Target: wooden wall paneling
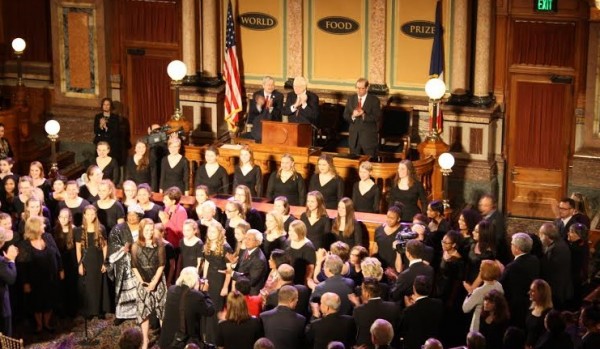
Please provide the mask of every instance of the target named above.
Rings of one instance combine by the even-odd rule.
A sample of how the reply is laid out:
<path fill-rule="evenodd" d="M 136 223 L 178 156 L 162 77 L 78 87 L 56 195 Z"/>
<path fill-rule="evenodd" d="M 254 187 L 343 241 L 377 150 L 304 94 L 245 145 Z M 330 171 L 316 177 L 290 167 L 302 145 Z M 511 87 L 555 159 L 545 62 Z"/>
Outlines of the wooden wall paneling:
<path fill-rule="evenodd" d="M 51 14 L 50 8 L 52 1 L 44 0 L 4 0 L 2 4 L 3 29 L 6 46 L 3 58 L 10 60 L 14 59 L 11 43 L 14 38 L 21 37 L 26 41 L 27 46 L 23 56 L 23 61 L 48 62 L 52 62 Z"/>
<path fill-rule="evenodd" d="M 587 62 L 587 79 L 585 115 L 584 140 L 584 146 L 600 148 L 600 88 L 599 77 L 596 73 L 600 67 L 600 22 L 590 23 L 589 40 L 589 48 Z"/>

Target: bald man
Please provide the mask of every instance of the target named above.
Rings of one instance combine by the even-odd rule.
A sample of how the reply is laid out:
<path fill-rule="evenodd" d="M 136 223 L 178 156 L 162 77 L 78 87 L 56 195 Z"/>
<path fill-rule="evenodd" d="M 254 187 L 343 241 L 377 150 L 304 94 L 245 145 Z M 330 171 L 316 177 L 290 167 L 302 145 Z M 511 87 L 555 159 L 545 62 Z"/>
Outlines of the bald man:
<path fill-rule="evenodd" d="M 328 342 L 335 341 L 343 342 L 346 348 L 351 348 L 354 343 L 356 333 L 356 329 L 354 321 L 352 317 L 347 315 L 343 315 L 339 313 L 341 302 L 340 297 L 336 294 L 332 292 L 326 292 L 321 296 L 320 311 L 320 318 L 316 319 L 307 326 L 307 341 L 310 347 L 317 349 L 327 349 Z"/>
<path fill-rule="evenodd" d="M 319 108 L 319 99 L 316 94 L 307 90 L 307 80 L 303 77 L 295 77 L 293 85 L 293 91 L 288 93 L 283 110 L 283 115 L 289 116 L 287 121 L 297 123 L 309 123 L 318 126 Z"/>

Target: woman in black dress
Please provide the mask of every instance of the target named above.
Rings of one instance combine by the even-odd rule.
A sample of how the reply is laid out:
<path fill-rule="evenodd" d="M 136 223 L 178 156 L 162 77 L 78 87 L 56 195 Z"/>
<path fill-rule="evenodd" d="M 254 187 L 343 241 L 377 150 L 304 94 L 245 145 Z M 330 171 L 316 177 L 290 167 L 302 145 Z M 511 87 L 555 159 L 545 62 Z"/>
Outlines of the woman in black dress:
<path fill-rule="evenodd" d="M 488 220 L 483 220 L 477 224 L 477 225 L 473 231 L 473 238 L 474 242 L 471 247 L 466 259 L 467 264 L 465 282 L 465 288 L 469 294 L 476 288 L 480 286 L 483 282 L 479 274 L 481 262 L 483 260 L 496 260 L 496 240 L 492 225 Z"/>
<path fill-rule="evenodd" d="M 31 197 L 26 203 L 25 209 L 22 215 L 22 218 L 18 225 L 17 232 L 22 236 L 24 235 L 26 222 L 28 218 L 33 217 L 40 217 L 44 224 L 44 232 L 49 234 L 52 230 L 52 227 L 48 218 L 43 216 L 43 208 L 42 200 L 35 197 Z"/>
<path fill-rule="evenodd" d="M 164 227 L 162 223 L 154 223 L 154 238 L 161 242 L 165 249 L 165 265 L 164 272 L 167 288 L 174 284 L 175 280 L 175 275 L 177 271 L 177 265 L 175 248 L 173 246 L 165 237 L 165 231 Z"/>
<path fill-rule="evenodd" d="M 261 197 L 262 195 L 263 180 L 261 168 L 254 163 L 253 153 L 249 146 L 244 145 L 240 151 L 239 161 L 239 165 L 235 167 L 233 179 L 233 187 L 235 188 L 239 185 L 246 185 L 250 190 L 252 197 Z"/>
<path fill-rule="evenodd" d="M 59 281 L 64 275 L 60 254 L 52 236 L 44 233 L 44 223 L 42 217 L 32 217 L 27 220 L 25 227 L 24 242 L 20 248 L 19 258 L 23 269 L 23 289 L 25 294 L 29 295 L 27 302 L 33 311 L 36 327 L 35 332 L 40 333 L 44 328 L 51 333 L 54 329 L 50 324 L 52 313 L 56 303 L 59 289 Z"/>
<path fill-rule="evenodd" d="M 106 235 L 109 236 L 114 226 L 125 222 L 125 211 L 121 203 L 115 199 L 114 192 L 115 190 L 113 182 L 109 180 L 102 180 L 99 186 L 98 191 L 99 199 L 93 204 L 97 209 L 97 213 L 100 224 L 104 226 L 106 230 Z"/>
<path fill-rule="evenodd" d="M 222 311 L 224 304 L 224 298 L 228 293 L 231 280 L 231 273 L 223 273 L 219 271 L 232 269 L 225 255 L 228 253 L 234 252 L 225 240 L 225 231 L 219 222 L 215 222 L 207 229 L 207 240 L 204 246 L 204 255 L 205 261 L 203 269 L 203 278 L 210 280 L 208 291 L 216 312 Z M 206 340 L 210 343 L 215 343 L 216 337 L 218 319 L 216 314 L 206 319 Z"/>
<path fill-rule="evenodd" d="M 124 180 L 132 180 L 134 183 L 139 184 L 146 183 L 150 185 L 153 190 L 158 190 L 158 185 L 156 163 L 154 159 L 150 159 L 150 152 L 146 140 L 142 138 L 137 140 L 135 147 L 134 154 L 128 157 L 125 166 L 125 175 Z"/>
<path fill-rule="evenodd" d="M 368 161 L 364 161 L 359 166 L 358 172 L 360 180 L 354 184 L 352 192 L 352 198 L 356 211 L 358 212 L 379 213 L 381 190 L 371 177 L 371 173 L 373 168 L 372 164 Z"/>
<path fill-rule="evenodd" d="M 245 221 L 245 218 L 243 210 L 243 205 L 238 201 L 230 199 L 225 206 L 226 219 L 224 229 L 225 227 L 225 232 L 226 240 L 229 245 L 233 250 L 238 251 L 240 250 L 242 241 L 237 241 L 235 234 L 235 230 L 240 223 L 246 223 L 249 227 L 249 223 Z"/>
<path fill-rule="evenodd" d="M 45 178 L 44 173 L 44 168 L 41 162 L 37 161 L 33 161 L 30 165 L 29 170 L 29 175 L 33 181 L 34 187 L 40 188 L 44 194 L 44 201 L 46 201 L 49 197 L 51 189 L 51 185 L 49 180 Z"/>
<path fill-rule="evenodd" d="M 191 219 L 198 220 L 202 219 L 203 215 L 202 210 L 205 202 L 210 201 L 209 188 L 204 185 L 200 185 L 195 188 L 194 195 L 196 200 L 194 204 L 190 209 L 188 215 Z M 214 215 L 211 216 L 220 222 L 223 222 L 225 218 L 224 215 L 223 210 L 215 205 L 214 208 L 215 208 Z M 203 236 L 205 236 L 206 230 L 203 231 Z"/>
<path fill-rule="evenodd" d="M 317 170 L 310 180 L 308 190 L 311 191 L 319 191 L 323 196 L 326 209 L 336 209 L 339 201 L 340 201 L 344 194 L 344 183 L 340 176 L 339 177 L 334 165 L 332 157 L 326 154 L 324 154 L 319 157 L 317 164 Z"/>
<path fill-rule="evenodd" d="M 287 240 L 286 236 L 287 234 L 284 228 L 282 216 L 276 211 L 271 211 L 266 214 L 266 229 L 264 235 L 262 246 L 263 251 L 266 256 L 270 256 L 272 251 L 276 249 L 284 250 L 286 246 Z"/>
<path fill-rule="evenodd" d="M 279 171 L 271 173 L 269 179 L 266 193 L 266 197 L 272 200 L 279 196 L 283 196 L 286 197 L 290 205 L 302 206 L 305 204 L 306 194 L 306 188 L 303 177 L 295 170 L 293 157 L 288 154 L 284 154 L 281 159 Z"/>
<path fill-rule="evenodd" d="M 306 225 L 307 231 L 307 237 L 312 243 L 315 249 L 317 250 L 321 248 L 329 249 L 330 244 L 336 239 L 331 232 L 331 221 L 328 216 L 324 203 L 324 199 L 320 192 L 316 191 L 312 191 L 307 194 L 306 207 L 306 211 L 300 216 L 300 220 Z"/>
<path fill-rule="evenodd" d="M 54 230 L 54 238 L 61 256 L 64 273 L 64 278 L 61 283 L 61 303 L 63 314 L 73 318 L 77 312 L 78 301 L 77 286 L 78 272 L 75 237 L 74 234 L 75 227 L 73 223 L 72 215 L 69 209 L 65 208 L 59 212 L 57 219 L 57 223 Z"/>
<path fill-rule="evenodd" d="M 229 293 L 227 297 L 227 302 L 225 319 L 218 324 L 216 344 L 219 348 L 230 349 L 252 349 L 255 343 L 262 335 L 262 327 L 259 319 L 249 315 L 248 308 L 246 301 L 245 296 L 236 290 Z"/>
<path fill-rule="evenodd" d="M 123 195 L 120 201 L 123 207 L 126 212 L 130 205 L 134 205 L 138 204 L 137 195 L 137 184 L 131 180 L 125 180 L 122 185 L 122 193 Z"/>
<path fill-rule="evenodd" d="M 571 255 L 571 277 L 574 293 L 571 308 L 578 308 L 581 306 L 581 302 L 584 296 L 583 291 L 586 287 L 588 280 L 590 251 L 588 242 L 588 229 L 583 223 L 575 223 L 570 226 L 567 236 L 568 244 Z"/>
<path fill-rule="evenodd" d="M 102 172 L 103 174 L 103 179 L 108 179 L 116 183 L 120 183 L 120 178 L 119 165 L 117 161 L 114 157 L 109 156 L 110 149 L 110 145 L 106 141 L 102 141 L 97 144 L 96 150 L 98 155 L 95 159 L 95 163 Z"/>
<path fill-rule="evenodd" d="M 545 280 L 540 279 L 536 279 L 531 284 L 529 293 L 531 302 L 531 310 L 527 316 L 525 321 L 526 339 L 526 347 L 534 347 L 543 333 L 544 333 L 544 319 L 549 311 L 553 308 L 551 288 Z"/>
<path fill-rule="evenodd" d="M 229 176 L 225 168 L 216 161 L 219 154 L 217 148 L 210 146 L 212 147 L 207 148 L 204 155 L 205 159 L 205 163 L 199 166 L 195 173 L 194 186 L 205 185 L 209 188 L 209 194 L 212 195 L 221 193 L 225 194 L 229 193 Z"/>
<path fill-rule="evenodd" d="M 346 243 L 351 248 L 355 246 L 362 245 L 363 232 L 361 223 L 355 219 L 354 207 L 353 202 L 350 198 L 344 197 L 339 201 L 337 208 L 337 215 L 332 224 L 332 232 L 336 237 L 337 240 Z"/>
<path fill-rule="evenodd" d="M 466 258 L 468 255 L 472 245 L 474 244 L 473 233 L 476 226 L 481 220 L 480 212 L 474 209 L 467 208 L 462 210 L 460 215 L 458 219 L 458 227 L 462 237 L 461 243 L 458 250 L 461 255 Z"/>
<path fill-rule="evenodd" d="M 121 124 L 119 115 L 113 113 L 114 107 L 111 98 L 103 98 L 101 104 L 102 112 L 96 115 L 94 121 L 94 144 L 98 144 L 102 141 L 107 142 L 110 146 L 110 156 L 116 159 L 119 165 L 122 165 L 123 161 L 124 145 L 129 144 L 128 139 L 123 139 L 125 138 L 121 130 Z M 128 150 L 129 146 L 126 147 Z"/>
<path fill-rule="evenodd" d="M 388 204 L 391 205 L 398 201 L 404 205 L 402 211 L 402 221 L 407 222 L 411 222 L 415 214 L 421 213 L 421 209 L 418 207 L 427 208 L 427 200 L 425 190 L 421 182 L 417 180 L 415 171 L 411 161 L 409 160 L 402 160 L 398 166 L 398 171 L 394 180 L 394 184 L 390 190 Z"/>
<path fill-rule="evenodd" d="M 87 201 L 92 204 L 98 199 L 98 187 L 103 178 L 104 175 L 101 169 L 96 165 L 90 165 L 85 174 L 82 176 L 84 183 L 79 189 L 79 196 Z"/>
<path fill-rule="evenodd" d="M 287 232 L 289 229 L 289 225 L 297 218 L 290 214 L 290 204 L 285 196 L 279 196 L 274 199 L 273 205 L 273 209 L 282 216 L 284 226 L 283 230 Z"/>
<path fill-rule="evenodd" d="M 188 219 L 184 221 L 183 228 L 183 237 L 179 243 L 180 251 L 178 266 L 178 270 L 188 267 L 195 267 L 199 272 L 203 257 L 203 243 L 199 237 L 199 231 L 198 224 L 193 219 Z"/>
<path fill-rule="evenodd" d="M 89 318 L 96 316 L 103 318 L 110 309 L 106 269 L 108 246 L 104 227 L 100 224 L 97 216 L 96 209 L 93 205 L 87 205 L 84 209 L 84 219 L 81 227 L 75 229 L 75 236 L 77 260 L 79 265 L 78 272 L 82 281 L 81 286 L 82 302 L 83 314 Z"/>
<path fill-rule="evenodd" d="M 295 220 L 290 225 L 288 232 L 289 239 L 286 251 L 290 259 L 290 264 L 295 270 L 294 284 L 298 284 L 307 285 L 308 280 L 312 278 L 316 262 L 316 250 L 311 241 L 307 237 L 307 226 L 300 220 Z"/>
<path fill-rule="evenodd" d="M 70 210 L 73 217 L 73 221 L 75 226 L 81 226 L 83 221 L 83 209 L 91 203 L 84 199 L 79 196 L 79 187 L 76 181 L 71 180 L 66 183 L 66 193 L 64 201 L 59 202 L 59 209 L 67 208 Z"/>
<path fill-rule="evenodd" d="M 187 159 L 180 154 L 181 142 L 178 138 L 170 137 L 167 143 L 169 154 L 161 159 L 159 187 L 161 193 L 169 188 L 174 186 L 180 189 L 184 195 L 189 195 L 189 167 Z"/>
<path fill-rule="evenodd" d="M 234 194 L 234 199 L 242 203 L 245 220 L 250 224 L 252 228 L 258 230 L 262 232 L 265 230 L 265 223 L 263 218 L 260 212 L 252 207 L 252 198 L 250 190 L 247 186 L 243 185 L 239 185 L 235 187 Z"/>
<path fill-rule="evenodd" d="M 150 200 L 152 195 L 152 191 L 149 185 L 145 183 L 138 185 L 136 198 L 140 206 L 144 211 L 144 218 L 149 218 L 155 222 L 159 222 L 159 212 L 162 211 L 162 207 L 154 203 Z"/>
<path fill-rule="evenodd" d="M 479 332 L 486 338 L 486 349 L 501 349 L 504 335 L 509 323 L 509 312 L 507 302 L 503 294 L 497 290 L 492 290 L 484 297 L 483 308 L 480 319 L 480 327 Z"/>
<path fill-rule="evenodd" d="M 395 249 L 393 245 L 394 242 L 398 233 L 402 229 L 401 220 L 402 215 L 401 210 L 398 206 L 392 206 L 388 208 L 386 216 L 386 222 L 382 225 L 376 228 L 375 233 L 375 249 L 373 252 L 381 262 L 384 269 L 391 270 L 389 268 L 396 273 L 401 271 L 396 269 L 396 263 L 397 259 L 400 255 L 396 253 Z"/>
<path fill-rule="evenodd" d="M 45 202 L 45 205 L 49 208 L 51 218 L 51 222 L 53 225 L 56 221 L 60 211 L 59 206 L 60 203 L 63 202 L 66 196 L 66 188 L 67 178 L 63 176 L 59 175 L 53 180 L 52 185 L 52 190 L 48 198 Z"/>

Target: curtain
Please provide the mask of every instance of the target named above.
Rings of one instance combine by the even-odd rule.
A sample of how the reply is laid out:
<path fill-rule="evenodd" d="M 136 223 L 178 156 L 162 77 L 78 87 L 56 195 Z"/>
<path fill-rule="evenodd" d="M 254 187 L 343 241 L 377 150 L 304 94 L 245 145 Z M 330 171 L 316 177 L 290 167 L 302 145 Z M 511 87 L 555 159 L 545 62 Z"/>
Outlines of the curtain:
<path fill-rule="evenodd" d="M 576 28 L 574 23 L 570 22 L 547 22 L 543 23 L 539 22 L 515 21 L 513 25 L 513 33 L 512 64 L 520 64 L 563 67 L 574 67 L 575 59 Z"/>

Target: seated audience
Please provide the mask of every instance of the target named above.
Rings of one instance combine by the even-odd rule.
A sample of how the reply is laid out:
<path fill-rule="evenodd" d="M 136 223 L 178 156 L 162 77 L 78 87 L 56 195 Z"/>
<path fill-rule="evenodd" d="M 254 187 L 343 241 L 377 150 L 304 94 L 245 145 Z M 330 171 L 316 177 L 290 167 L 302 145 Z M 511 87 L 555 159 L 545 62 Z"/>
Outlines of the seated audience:
<path fill-rule="evenodd" d="M 317 349 L 326 349 L 329 342 L 334 341 L 341 341 L 346 347 L 350 348 L 353 344 L 356 331 L 354 320 L 351 316 L 342 314 L 340 312 L 341 301 L 339 296 L 335 293 L 331 292 L 326 292 L 321 297 L 319 311 L 313 315 L 320 315 L 308 325 L 306 333 L 306 339 L 308 346 Z"/>

